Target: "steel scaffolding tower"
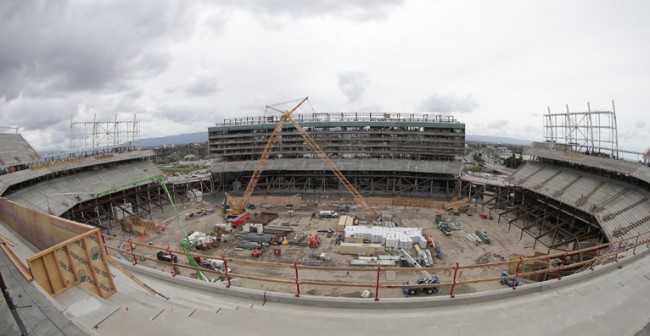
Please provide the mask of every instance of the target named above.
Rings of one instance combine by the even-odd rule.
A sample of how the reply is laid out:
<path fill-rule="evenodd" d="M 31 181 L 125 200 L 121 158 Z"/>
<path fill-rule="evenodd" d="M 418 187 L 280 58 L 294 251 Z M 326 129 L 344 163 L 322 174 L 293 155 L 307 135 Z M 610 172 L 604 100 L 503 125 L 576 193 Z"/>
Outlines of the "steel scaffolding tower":
<path fill-rule="evenodd" d="M 616 118 L 614 101 L 612 101 L 612 111 L 592 111 L 588 102 L 587 106 L 588 108 L 586 112 L 570 112 L 567 104 L 565 113 L 551 113 L 549 106 L 548 113 L 544 115 L 544 139 L 551 147 L 559 145 L 563 145 L 564 149 L 587 154 L 615 158 L 619 158 L 619 150 Z"/>
<path fill-rule="evenodd" d="M 71 117 L 70 130 L 70 153 L 86 151 L 97 151 L 115 149 L 117 148 L 131 150 L 136 149 L 139 145 L 140 127 L 139 122 L 134 114 L 134 120 L 118 120 L 116 115 L 114 121 L 98 121 L 95 116 L 92 121 L 74 121 Z"/>

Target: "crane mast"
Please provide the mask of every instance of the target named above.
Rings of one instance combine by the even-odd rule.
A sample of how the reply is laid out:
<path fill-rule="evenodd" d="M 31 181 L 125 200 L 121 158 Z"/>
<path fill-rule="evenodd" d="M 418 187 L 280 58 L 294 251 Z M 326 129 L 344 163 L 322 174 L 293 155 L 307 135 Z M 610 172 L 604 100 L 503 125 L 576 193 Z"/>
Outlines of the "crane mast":
<path fill-rule="evenodd" d="M 297 122 L 291 115 L 294 112 L 309 98 L 305 96 L 291 111 L 284 111 L 268 104 L 265 108 L 274 110 L 281 113 L 279 121 L 276 125 L 264 149 L 262 154 L 257 162 L 242 199 L 238 201 L 225 192 L 226 201 L 230 204 L 231 208 L 227 213 L 231 215 L 239 215 L 244 211 L 268 160 L 279 139 L 284 124 L 287 120 L 291 122 L 298 132 L 308 145 L 335 175 L 338 179 L 352 195 L 356 203 L 364 207 L 375 220 L 379 215 L 370 207 L 365 199 L 341 172 L 336 165 L 317 144 L 313 139 Z"/>
<path fill-rule="evenodd" d="M 290 118 L 290 114 L 299 108 L 309 97 L 304 97 L 291 111 L 281 111 L 282 113 L 260 157 L 257 162 L 251 177 L 241 200 L 237 201 L 227 193 L 225 193 L 227 202 L 231 205 L 231 209 L 227 212 L 231 215 L 239 215 L 244 211 L 252 195 L 267 162 L 280 137 L 283 126 L 287 119 Z"/>
<path fill-rule="evenodd" d="M 377 219 L 378 215 L 368 204 L 364 198 L 341 172 L 336 165 L 316 143 L 310 135 L 288 114 L 288 119 L 294 126 L 309 146 L 328 167 L 336 176 L 339 180 L 346 188 L 350 192 L 357 203 L 367 209 L 368 213 L 372 216 L 373 219 Z"/>

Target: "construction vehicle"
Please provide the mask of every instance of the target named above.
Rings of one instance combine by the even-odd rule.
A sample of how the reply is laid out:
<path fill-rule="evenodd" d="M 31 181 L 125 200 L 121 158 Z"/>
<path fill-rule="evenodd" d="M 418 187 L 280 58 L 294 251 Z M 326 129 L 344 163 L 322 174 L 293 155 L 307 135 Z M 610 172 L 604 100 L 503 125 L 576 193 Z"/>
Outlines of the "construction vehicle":
<path fill-rule="evenodd" d="M 449 223 L 445 222 L 441 222 L 439 223 L 438 224 L 438 228 L 447 236 L 451 236 L 454 230 L 453 229 Z"/>
<path fill-rule="evenodd" d="M 163 251 L 158 251 L 160 252 L 157 252 L 156 256 L 158 260 L 171 263 L 173 260 L 173 263 L 177 263 L 178 261 L 177 257 L 176 255 L 172 255 L 168 253 Z"/>
<path fill-rule="evenodd" d="M 411 287 L 407 287 L 403 288 L 403 292 L 406 296 L 410 296 L 414 295 L 419 291 L 425 292 L 427 294 L 433 294 L 439 292 L 439 287 L 435 285 L 441 282 L 439 277 L 430 275 L 427 271 L 421 270 L 420 272 L 421 278 L 414 282 L 416 283 L 405 282 L 402 284 L 407 286 L 412 285 L 427 285 L 429 286 L 415 288 Z M 418 268 L 422 268 L 422 266 L 402 248 L 399 246 L 400 255 L 405 259 L 407 263 L 413 267 Z"/>
<path fill-rule="evenodd" d="M 224 273 L 226 273 L 226 269 L 224 260 L 206 258 L 196 257 L 194 257 L 195 261 L 202 266 L 206 268 L 210 269 Z M 228 266 L 227 272 L 232 274 L 232 269 L 231 270 Z"/>
<path fill-rule="evenodd" d="M 320 240 L 318 236 L 319 235 L 314 235 L 309 238 L 309 247 L 311 248 L 315 248 L 319 246 L 320 244 Z"/>
<path fill-rule="evenodd" d="M 319 218 L 336 218 L 338 217 L 338 213 L 333 211 L 328 210 L 326 211 L 320 211 L 319 214 Z"/>
<path fill-rule="evenodd" d="M 507 271 L 502 271 L 501 274 L 502 280 L 499 282 L 503 285 L 506 285 L 512 287 L 513 287 L 513 283 L 514 281 L 514 286 L 520 286 L 521 282 L 520 283 L 520 279 L 516 278 L 511 278 L 511 277 Z"/>
<path fill-rule="evenodd" d="M 344 205 L 340 205 L 336 206 L 336 210 L 337 212 L 346 213 L 350 212 L 351 207 L 350 206 L 349 204 L 342 204 Z"/>

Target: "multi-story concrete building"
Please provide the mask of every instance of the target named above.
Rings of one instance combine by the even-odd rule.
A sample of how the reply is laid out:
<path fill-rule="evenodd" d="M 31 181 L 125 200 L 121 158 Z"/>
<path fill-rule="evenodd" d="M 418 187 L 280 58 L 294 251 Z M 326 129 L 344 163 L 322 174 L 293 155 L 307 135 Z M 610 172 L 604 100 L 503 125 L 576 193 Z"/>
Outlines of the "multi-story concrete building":
<path fill-rule="evenodd" d="M 453 117 L 433 114 L 397 113 L 314 113 L 293 115 L 294 119 L 303 127 L 357 189 L 364 195 L 381 195 L 429 197 L 444 197 L 449 195 L 461 170 L 465 146 L 465 125 Z M 279 116 L 259 116 L 253 117 L 227 119 L 209 128 L 209 146 L 211 155 L 217 160 L 212 166 L 213 178 L 218 189 L 235 192 L 244 189 L 263 151 L 274 128 L 279 120 Z M 277 193 L 336 193 L 345 191 L 343 186 L 309 147 L 294 126 L 287 122 L 283 127 L 281 137 L 273 151 L 257 187 L 258 192 Z"/>

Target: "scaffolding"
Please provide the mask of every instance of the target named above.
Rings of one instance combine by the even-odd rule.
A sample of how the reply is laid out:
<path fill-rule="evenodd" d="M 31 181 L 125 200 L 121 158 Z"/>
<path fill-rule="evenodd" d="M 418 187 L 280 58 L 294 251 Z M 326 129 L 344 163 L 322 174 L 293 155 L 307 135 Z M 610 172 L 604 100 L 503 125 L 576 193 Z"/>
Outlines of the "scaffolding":
<path fill-rule="evenodd" d="M 592 111 L 588 102 L 586 112 L 570 112 L 568 104 L 565 113 L 551 113 L 550 107 L 548 107 L 548 114 L 544 114 L 544 141 L 549 145 L 550 149 L 558 148 L 591 155 L 618 158 L 619 154 L 618 135 L 614 101 L 612 101 L 612 111 Z"/>
<path fill-rule="evenodd" d="M 116 115 L 114 120 L 98 121 L 95 114 L 93 121 L 75 121 L 71 117 L 70 130 L 70 152 L 90 152 L 94 154 L 116 149 L 123 150 L 133 150 L 139 148 L 140 126 L 135 114 L 133 120 L 118 120 Z"/>

